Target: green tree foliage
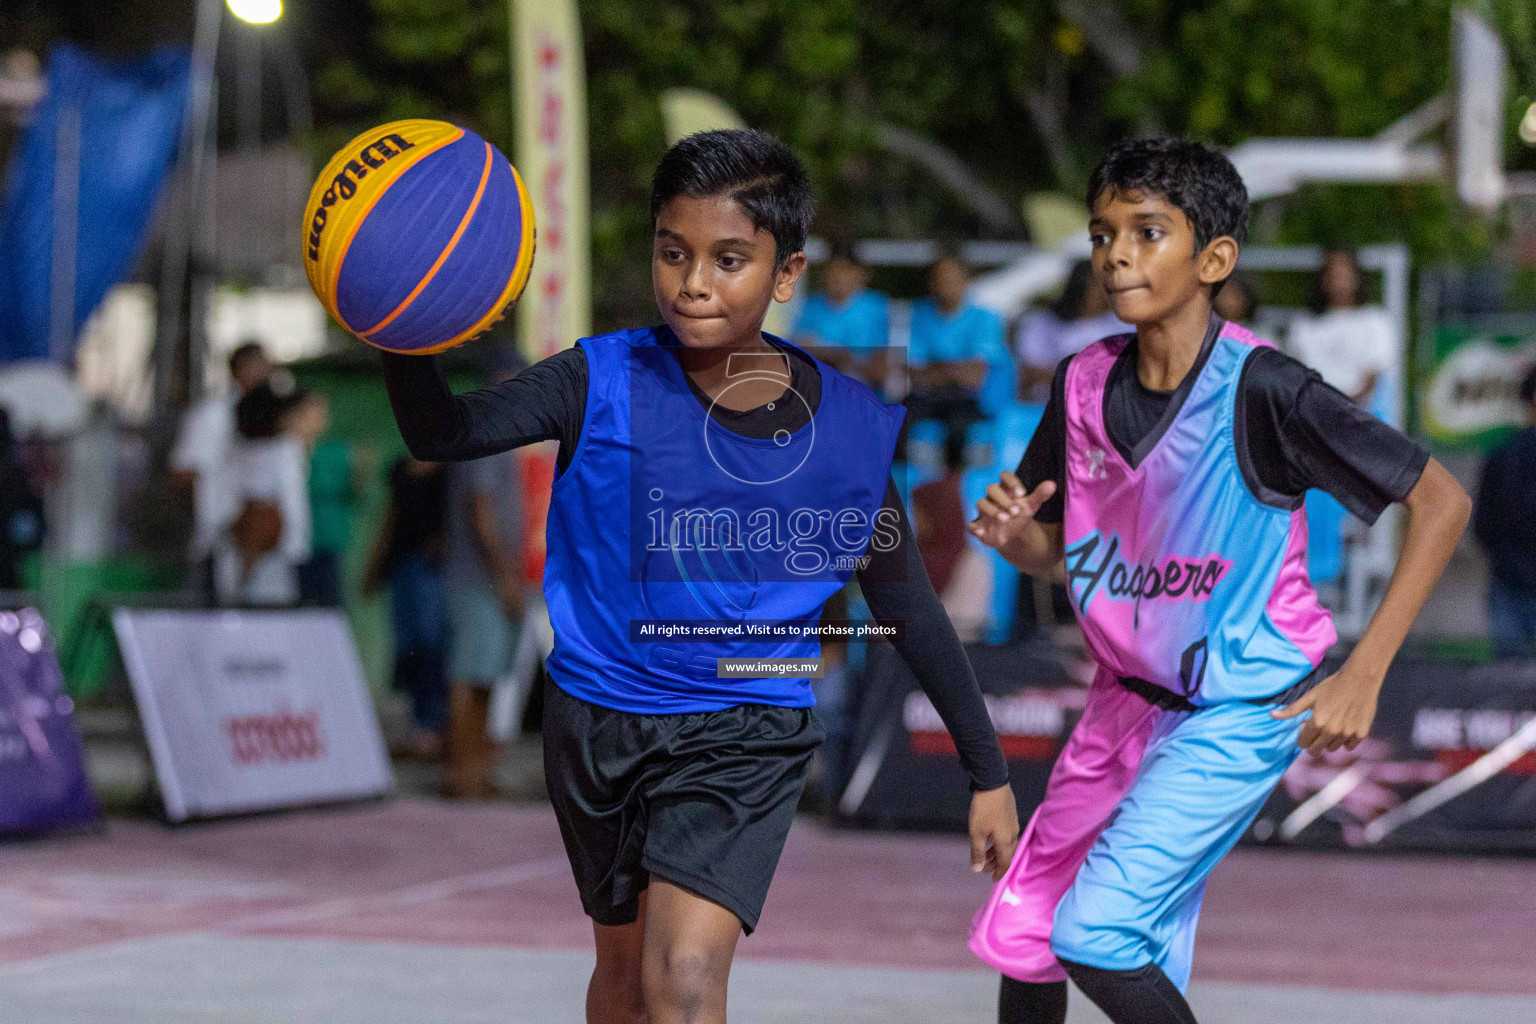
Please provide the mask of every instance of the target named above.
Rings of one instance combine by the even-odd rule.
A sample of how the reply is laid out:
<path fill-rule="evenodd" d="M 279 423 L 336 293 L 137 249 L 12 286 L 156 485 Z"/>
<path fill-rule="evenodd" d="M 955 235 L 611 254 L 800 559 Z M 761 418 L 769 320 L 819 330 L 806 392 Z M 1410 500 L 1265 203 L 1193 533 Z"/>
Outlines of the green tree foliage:
<path fill-rule="evenodd" d="M 1142 77 L 1118 83 L 1111 100 L 1118 111 L 1157 110 L 1172 129 L 1232 145 L 1250 137 L 1307 136 L 1369 137 L 1450 87 L 1452 0 L 1236 0 L 1199 6 L 1165 0 L 1126 0 L 1124 5 L 1146 32 L 1162 41 Z M 1404 186 L 1318 186 L 1274 202 L 1278 209 L 1261 218 L 1259 236 L 1263 241 L 1359 244 L 1406 239 L 1422 261 L 1486 251 L 1493 225 L 1459 216 L 1451 191 L 1435 184 Z M 1511 51 L 1514 89 L 1510 110 L 1508 143 L 1514 164 L 1527 157 L 1513 131 L 1520 109 L 1520 84 L 1532 80 L 1532 8 L 1527 0 L 1480 0 L 1468 5 L 1502 30 Z"/>
<path fill-rule="evenodd" d="M 693 86 L 718 94 L 753 124 L 777 132 L 807 158 L 823 204 L 817 230 L 830 234 L 963 237 L 981 231 L 974 217 L 922 171 L 880 152 L 879 125 L 898 125 L 946 146 L 992 187 L 1014 200 L 1043 188 L 1077 194 L 1103 148 L 1130 133 L 1158 127 L 1230 145 L 1255 136 L 1370 136 L 1449 87 L 1451 0 L 967 0 L 582 0 L 591 119 L 597 321 L 604 325 L 646 316 L 649 304 L 646 199 L 649 175 L 664 146 L 658 95 L 669 86 Z M 353 132 L 386 118 L 430 115 L 460 120 L 506 146 L 511 138 L 506 0 L 312 0 L 329 14 L 310 44 L 326 152 Z M 1255 234 L 1265 242 L 1359 242 L 1407 238 L 1423 258 L 1474 251 L 1489 244 L 1488 228 L 1458 214 L 1447 188 L 1435 184 L 1391 187 L 1322 187 L 1276 201 L 1258 216 Z M 1531 0 L 1470 0 L 1508 38 L 1519 91 L 1531 92 L 1536 69 Z M 1512 160 L 1527 160 L 1511 133 Z"/>
<path fill-rule="evenodd" d="M 591 91 L 594 180 L 594 232 L 598 264 L 615 268 L 627 295 L 646 295 L 647 266 L 633 254 L 646 248 L 648 180 L 664 144 L 657 95 L 668 86 L 689 85 L 715 93 L 731 104 L 748 122 L 779 134 L 807 159 L 821 199 L 820 231 L 841 235 L 972 235 L 975 219 L 919 171 L 881 158 L 876 146 L 877 126 L 887 122 L 914 130 L 959 152 L 992 184 L 1017 195 L 1025 182 L 1050 178 L 1020 97 L 1028 76 L 1006 70 L 1036 64 L 1027 50 L 1049 24 L 1030 24 L 1031 13 L 1040 20 L 1039 5 L 976 3 L 963 14 L 947 0 L 874 5 L 858 0 L 747 0 L 726 4 L 700 0 L 670 0 L 641 4 L 625 0 L 590 0 L 582 5 Z"/>

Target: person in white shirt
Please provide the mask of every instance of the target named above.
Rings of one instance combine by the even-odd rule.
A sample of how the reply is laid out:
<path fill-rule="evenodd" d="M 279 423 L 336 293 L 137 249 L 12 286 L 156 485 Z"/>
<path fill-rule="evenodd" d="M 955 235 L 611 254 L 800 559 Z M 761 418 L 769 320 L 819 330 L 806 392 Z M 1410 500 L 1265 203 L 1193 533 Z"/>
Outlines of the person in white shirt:
<path fill-rule="evenodd" d="M 1370 407 L 1377 384 L 1396 362 L 1400 343 L 1395 325 L 1384 307 L 1364 304 L 1364 281 L 1353 249 L 1331 249 L 1325 252 L 1318 278 L 1318 293 L 1313 314 L 1296 318 L 1285 339 L 1291 355 L 1320 374 L 1325 382 L 1364 406 Z"/>
<path fill-rule="evenodd" d="M 1045 402 L 1055 373 L 1061 361 L 1105 337 L 1129 332 L 1133 329 L 1117 319 L 1110 309 L 1108 296 L 1094 279 L 1091 262 L 1084 260 L 1074 265 L 1060 297 L 1050 308 L 1031 311 L 1021 320 L 1015 338 L 1015 352 L 1021 367 L 1020 393 L 1024 401 Z"/>
<path fill-rule="evenodd" d="M 170 458 L 173 481 L 192 499 L 194 527 L 189 552 L 190 560 L 195 564 L 206 563 L 223 522 L 222 493 L 219 477 L 228 459 L 235 434 L 235 405 L 247 392 L 270 378 L 272 366 L 262 346 L 255 342 L 247 342 L 237 347 L 229 356 L 231 387 L 227 392 L 207 398 L 188 409 L 183 416 Z"/>
<path fill-rule="evenodd" d="M 308 454 L 328 423 L 328 408 L 323 396 L 300 392 L 278 395 L 269 384 L 260 384 L 245 395 L 236 406 L 237 435 L 220 478 L 223 495 L 221 520 L 213 548 L 213 572 L 216 599 L 221 606 L 293 606 L 299 601 L 298 566 L 309 558 L 311 545 L 311 514 L 308 489 Z"/>

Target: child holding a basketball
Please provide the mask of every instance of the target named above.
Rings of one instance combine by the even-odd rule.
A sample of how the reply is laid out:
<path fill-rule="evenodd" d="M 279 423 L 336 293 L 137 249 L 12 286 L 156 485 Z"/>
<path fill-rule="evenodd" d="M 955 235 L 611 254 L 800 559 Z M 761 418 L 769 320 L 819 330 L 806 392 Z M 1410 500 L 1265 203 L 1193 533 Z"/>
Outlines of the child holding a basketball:
<path fill-rule="evenodd" d="M 819 643 L 794 635 L 752 640 L 728 631 L 758 622 L 815 623 L 826 600 L 856 573 L 874 616 L 906 623 L 898 649 L 947 723 L 971 783 L 971 866 L 1000 878 L 1011 860 L 1019 826 L 1005 762 L 968 661 L 923 570 L 889 470 L 902 416 L 858 383 L 761 329 L 771 301 L 787 301 L 807 263 L 803 250 L 813 208 L 807 175 L 787 148 L 759 131 L 715 131 L 689 137 L 669 150 L 655 173 L 652 196 L 654 292 L 663 324 L 584 339 L 494 388 L 454 396 L 431 358 L 385 353 L 385 379 L 403 438 L 416 457 L 434 461 L 474 458 L 537 441 L 560 441 L 549 521 L 544 589 L 555 633 L 544 727 L 546 778 L 584 908 L 593 921 L 598 958 L 587 996 L 587 1019 L 595 1024 L 724 1022 L 727 978 L 738 936 L 755 928 L 821 733 L 805 669 L 732 671 L 723 658 L 814 659 Z M 691 642 L 657 640 L 648 627 L 687 621 L 728 634 Z"/>
<path fill-rule="evenodd" d="M 1451 475 L 1418 446 L 1246 330 L 1212 314 L 1212 295 L 1234 271 L 1248 216 L 1246 189 L 1231 163 L 1216 150 L 1184 139 L 1152 139 L 1122 144 L 1095 171 L 1088 191 L 1094 271 L 1111 297 L 1115 315 L 1137 331 L 1101 341 L 1060 363 L 1044 419 L 1016 473 L 1005 473 L 980 503 L 972 532 L 1030 575 L 1050 573 L 1063 563 L 1073 605 L 1099 669 L 1084 715 L 1064 749 L 1012 867 L 974 923 L 971 949 L 1003 973 L 1002 1024 L 1063 1024 L 1068 976 L 1117 1024 L 1174 1024 L 1195 1020 L 1184 998 L 1200 902 L 1210 870 L 1239 839 L 1301 748 L 1317 753 L 1357 745 L 1369 732 L 1385 672 L 1448 559 L 1469 517 L 1470 501 Z M 1408 526 L 1402 557 L 1370 626 L 1336 674 L 1320 668 L 1337 635 L 1306 574 L 1305 490 L 1323 488 L 1369 523 L 1391 502 L 1406 505 Z"/>

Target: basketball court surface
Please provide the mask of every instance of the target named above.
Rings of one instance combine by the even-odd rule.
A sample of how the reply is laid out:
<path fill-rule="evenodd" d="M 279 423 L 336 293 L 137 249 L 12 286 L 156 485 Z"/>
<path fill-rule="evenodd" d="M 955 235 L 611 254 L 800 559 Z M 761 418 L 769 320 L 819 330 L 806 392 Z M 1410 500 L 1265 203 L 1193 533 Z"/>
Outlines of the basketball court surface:
<path fill-rule="evenodd" d="M 0 1020 L 45 1024 L 286 1024 L 296 1021 L 372 1024 L 539 1024 L 580 1020 L 592 945 L 549 810 L 535 805 L 458 805 L 412 800 L 168 828 L 142 820 L 112 820 L 102 834 L 0 846 Z M 1191 999 L 1204 1024 L 1327 1021 L 1336 1024 L 1524 1024 L 1536 1018 L 1536 860 L 1361 856 L 1240 850 L 1218 869 L 1209 885 Z M 995 1019 L 996 979 L 965 950 L 966 925 L 988 885 L 969 872 L 962 837 L 837 831 L 802 818 L 792 835 L 758 933 L 743 941 L 731 988 L 731 1020 L 741 1024 L 989 1022 Z M 1074 996 L 1071 1024 L 1104 1021 L 1081 996 Z"/>

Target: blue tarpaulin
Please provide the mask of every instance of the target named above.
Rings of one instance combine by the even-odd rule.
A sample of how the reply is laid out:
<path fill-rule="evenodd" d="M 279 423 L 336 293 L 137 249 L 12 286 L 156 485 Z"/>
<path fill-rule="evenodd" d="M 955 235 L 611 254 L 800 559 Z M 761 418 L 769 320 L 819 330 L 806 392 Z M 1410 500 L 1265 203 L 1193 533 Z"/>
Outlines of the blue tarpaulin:
<path fill-rule="evenodd" d="M 183 49 L 163 48 L 138 59 L 111 61 L 67 43 L 58 43 L 50 51 L 45 95 L 18 146 L 6 176 L 4 208 L 0 218 L 0 362 L 43 358 L 66 359 L 72 354 L 79 329 L 107 292 L 129 272 L 143 242 L 148 222 L 175 160 L 189 81 L 190 59 Z"/>

